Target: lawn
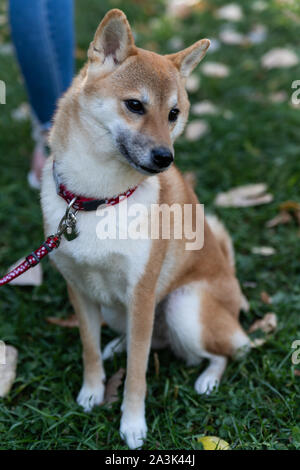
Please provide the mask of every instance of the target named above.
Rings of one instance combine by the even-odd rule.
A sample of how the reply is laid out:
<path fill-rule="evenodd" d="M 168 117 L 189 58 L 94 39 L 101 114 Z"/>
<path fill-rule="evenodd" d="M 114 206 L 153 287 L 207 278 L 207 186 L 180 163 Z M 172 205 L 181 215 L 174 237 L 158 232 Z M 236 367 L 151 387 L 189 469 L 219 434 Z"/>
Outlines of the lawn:
<path fill-rule="evenodd" d="M 176 161 L 179 169 L 195 171 L 197 178 L 197 194 L 208 212 L 217 213 L 227 226 L 233 238 L 237 256 L 237 273 L 251 306 L 250 311 L 240 317 L 246 330 L 254 321 L 271 310 L 278 316 L 278 327 L 262 347 L 252 351 L 246 359 L 229 364 L 219 391 L 208 397 L 198 396 L 192 388 L 201 368 L 188 368 L 168 351 L 159 352 L 159 376 L 155 371 L 153 351 L 150 356 L 148 378 L 147 412 L 149 431 L 145 449 L 201 449 L 196 437 L 203 435 L 217 435 L 229 442 L 233 449 L 300 449 L 300 408 L 299 377 L 295 375 L 291 358 L 293 341 L 300 338 L 299 320 L 300 302 L 300 229 L 295 222 L 270 229 L 264 225 L 277 214 L 280 204 L 289 200 L 300 202 L 300 109 L 291 106 L 292 82 L 300 78 L 300 67 L 265 69 L 261 63 L 261 57 L 274 47 L 290 48 L 299 55 L 300 7 L 283 0 L 252 2 L 240 0 L 243 16 L 233 27 L 245 36 L 257 23 L 266 27 L 266 38 L 260 42 L 231 45 L 216 41 L 206 60 L 226 64 L 229 70 L 228 77 L 220 78 L 203 75 L 200 66 L 195 75 L 201 79 L 200 87 L 189 95 L 193 104 L 207 99 L 218 108 L 218 113 L 203 116 L 210 130 L 196 141 L 188 141 L 183 135 L 176 145 Z M 47 324 L 46 316 L 68 316 L 71 312 L 64 281 L 47 261 L 43 261 L 44 281 L 40 287 L 0 287 L 0 338 L 18 349 L 19 357 L 16 381 L 9 395 L 0 401 L 0 449 L 127 449 L 119 437 L 121 390 L 116 404 L 96 408 L 90 415 L 82 413 L 75 400 L 81 384 L 81 348 L 78 330 Z M 6 105 L 0 105 L 0 264 L 3 275 L 9 265 L 38 246 L 43 238 L 42 220 L 38 193 L 30 189 L 26 182 L 30 156 L 33 146 L 29 119 L 14 120 L 11 113 L 27 100 L 14 56 L 2 46 L 0 50 L 0 77 L 7 85 Z M 165 1 L 141 1 L 76 0 L 77 68 L 84 63 L 83 55 L 101 18 L 108 9 L 115 6 L 124 9 L 135 30 L 137 45 L 164 53 L 173 52 L 174 44 L 182 42 L 185 47 L 203 37 L 218 39 L 226 21 L 215 16 L 216 9 L 227 3 L 219 0 L 203 1 L 187 18 L 175 20 L 165 16 Z M 220 208 L 213 205 L 216 195 L 235 186 L 261 182 L 266 183 L 274 197 L 270 204 L 246 208 Z M 124 353 L 106 365 L 107 377 L 126 365 Z M 271 257 L 251 253 L 254 246 L 271 246 L 276 251 Z M 9 42 L 8 26 L 4 23 L 0 28 L 0 44 Z M 273 301 L 270 306 L 261 301 L 261 291 L 266 291 Z M 107 328 L 103 330 L 103 345 L 115 335 Z M 1 16 L 7 2 L 0 0 Z M 274 93 L 283 98 L 274 102 Z M 191 114 L 190 121 L 200 118 Z"/>

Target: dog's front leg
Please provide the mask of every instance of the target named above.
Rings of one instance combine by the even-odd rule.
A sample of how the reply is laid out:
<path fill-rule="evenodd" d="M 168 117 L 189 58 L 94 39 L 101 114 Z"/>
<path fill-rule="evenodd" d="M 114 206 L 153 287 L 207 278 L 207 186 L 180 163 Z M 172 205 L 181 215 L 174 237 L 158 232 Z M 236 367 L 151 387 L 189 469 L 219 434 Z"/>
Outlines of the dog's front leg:
<path fill-rule="evenodd" d="M 124 438 L 129 448 L 134 449 L 142 446 L 147 432 L 147 427 L 145 417 L 146 374 L 147 366 L 152 334 L 155 304 L 154 295 L 154 290 L 150 294 L 148 289 L 146 293 L 140 288 L 138 293 L 134 299 L 128 315 L 127 350 L 127 371 L 122 409 L 122 414 L 120 430 L 121 437 Z"/>
<path fill-rule="evenodd" d="M 83 348 L 83 384 L 77 399 L 78 404 L 82 406 L 87 413 L 95 406 L 103 402 L 105 387 L 104 388 L 105 374 L 102 362 L 100 347 L 100 343 L 101 317 L 100 308 L 80 292 L 69 285 L 68 288 L 69 297 L 79 321 L 80 334 Z"/>

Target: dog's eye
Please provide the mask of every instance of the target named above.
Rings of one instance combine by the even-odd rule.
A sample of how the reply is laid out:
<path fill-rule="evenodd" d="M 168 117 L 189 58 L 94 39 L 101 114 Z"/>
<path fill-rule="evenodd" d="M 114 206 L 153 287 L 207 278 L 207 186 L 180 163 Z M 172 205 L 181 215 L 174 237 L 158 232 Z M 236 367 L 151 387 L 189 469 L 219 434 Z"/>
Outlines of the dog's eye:
<path fill-rule="evenodd" d="M 170 111 L 168 118 L 170 122 L 175 122 L 177 119 L 180 111 L 178 110 L 180 109 L 174 108 Z"/>
<path fill-rule="evenodd" d="M 126 106 L 131 112 L 139 114 L 144 114 L 145 112 L 144 106 L 143 105 L 140 101 L 131 99 L 129 100 L 125 100 L 125 104 Z"/>

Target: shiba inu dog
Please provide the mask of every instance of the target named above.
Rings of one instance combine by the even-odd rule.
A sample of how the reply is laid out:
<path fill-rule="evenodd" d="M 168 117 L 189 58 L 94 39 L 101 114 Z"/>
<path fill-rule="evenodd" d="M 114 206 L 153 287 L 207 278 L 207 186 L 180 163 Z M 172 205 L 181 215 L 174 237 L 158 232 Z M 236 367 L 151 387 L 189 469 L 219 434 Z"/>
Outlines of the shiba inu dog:
<path fill-rule="evenodd" d="M 151 205 L 199 205 L 192 187 L 172 164 L 174 159 L 173 143 L 183 130 L 188 117 L 189 103 L 185 89 L 186 79 L 203 57 L 209 45 L 209 40 L 203 39 L 184 50 L 174 54 L 162 56 L 136 47 L 130 27 L 123 12 L 115 9 L 108 12 L 98 27 L 88 52 L 88 62 L 59 103 L 50 138 L 52 155 L 44 171 L 42 189 L 42 204 L 46 234 L 54 233 L 66 207 L 67 193 L 93 202 L 92 210 L 79 210 L 77 217 L 77 237 L 71 241 L 62 238 L 60 248 L 51 254 L 51 259 L 67 282 L 70 299 L 79 320 L 83 352 L 83 384 L 76 401 L 88 412 L 103 401 L 105 375 L 102 360 L 127 349 L 127 371 L 122 408 L 120 432 L 131 450 L 142 446 L 147 430 L 145 418 L 146 372 L 150 348 L 169 345 L 176 355 L 194 365 L 207 357 L 209 365 L 196 381 L 195 388 L 198 393 L 210 393 L 219 383 L 229 358 L 242 348 L 248 348 L 251 343 L 238 322 L 239 310 L 248 306 L 235 275 L 232 243 L 223 225 L 214 217 L 203 218 L 204 245 L 196 250 L 186 249 L 187 235 L 179 239 L 174 237 L 99 239 L 99 218 L 103 211 L 120 211 L 126 202 L 128 211 L 137 204 L 146 208 L 141 222 L 147 222 Z M 100 345 L 100 328 L 103 320 L 121 336 L 107 345 L 102 355 Z M 64 189 L 58 193 L 52 170 L 54 160 L 56 177 Z M 117 223 L 122 231 L 125 220 L 121 218 Z M 111 206 L 110 200 L 120 203 Z"/>

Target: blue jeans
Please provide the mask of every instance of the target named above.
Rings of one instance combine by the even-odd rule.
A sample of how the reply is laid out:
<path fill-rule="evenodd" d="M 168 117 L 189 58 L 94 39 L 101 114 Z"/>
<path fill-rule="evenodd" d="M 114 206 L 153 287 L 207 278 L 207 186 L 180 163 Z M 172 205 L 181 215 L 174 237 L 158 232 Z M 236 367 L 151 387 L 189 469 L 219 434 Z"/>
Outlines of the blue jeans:
<path fill-rule="evenodd" d="M 71 83 L 73 75 L 74 39 L 73 20 L 73 0 L 9 0 L 11 33 L 18 59 L 24 78 L 30 102 L 35 116 L 41 125 L 43 129 L 49 129 L 57 101 Z"/>

